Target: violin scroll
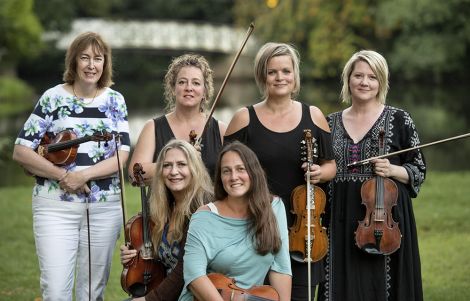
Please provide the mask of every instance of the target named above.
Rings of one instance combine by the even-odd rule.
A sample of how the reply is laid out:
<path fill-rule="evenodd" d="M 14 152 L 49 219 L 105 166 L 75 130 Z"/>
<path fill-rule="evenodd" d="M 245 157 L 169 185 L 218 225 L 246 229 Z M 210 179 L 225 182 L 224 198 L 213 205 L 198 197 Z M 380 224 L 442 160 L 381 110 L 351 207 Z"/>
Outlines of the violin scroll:
<path fill-rule="evenodd" d="M 144 171 L 141 163 L 135 163 L 133 167 L 133 171 L 132 186 L 144 187 L 145 186 L 144 177 L 145 171 Z"/>

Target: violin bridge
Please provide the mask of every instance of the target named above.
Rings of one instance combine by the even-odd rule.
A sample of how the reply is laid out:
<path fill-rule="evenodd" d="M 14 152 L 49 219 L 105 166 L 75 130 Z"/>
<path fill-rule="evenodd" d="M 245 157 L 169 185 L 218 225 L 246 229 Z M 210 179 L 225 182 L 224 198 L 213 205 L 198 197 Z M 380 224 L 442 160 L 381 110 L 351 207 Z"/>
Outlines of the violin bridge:
<path fill-rule="evenodd" d="M 43 157 L 45 156 L 45 146 L 41 145 L 39 145 L 37 151 L 38 154 Z"/>
<path fill-rule="evenodd" d="M 141 258 L 145 260 L 149 260 L 153 259 L 152 250 L 152 249 L 147 247 L 143 247 L 140 253 L 141 253 Z"/>

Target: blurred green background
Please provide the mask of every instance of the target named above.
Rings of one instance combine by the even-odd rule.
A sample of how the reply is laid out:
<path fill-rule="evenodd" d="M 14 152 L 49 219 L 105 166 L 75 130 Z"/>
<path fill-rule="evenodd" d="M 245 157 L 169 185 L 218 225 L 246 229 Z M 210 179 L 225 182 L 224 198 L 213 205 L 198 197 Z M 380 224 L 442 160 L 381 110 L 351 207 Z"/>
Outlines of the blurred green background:
<path fill-rule="evenodd" d="M 301 57 L 301 92 L 298 100 L 318 106 L 325 115 L 344 108 L 339 101 L 340 75 L 344 64 L 354 52 L 363 49 L 373 49 L 383 54 L 388 61 L 391 75 L 388 103 L 411 112 L 423 143 L 434 141 L 468 132 L 470 121 L 470 104 L 468 91 L 470 60 L 470 0 L 379 0 L 172 0 L 0 0 L 0 170 L 4 171 L 0 179 L 0 200 L 7 220 L 2 220 L 2 230 L 8 229 L 8 219 L 23 213 L 9 209 L 8 202 L 12 202 L 17 190 L 21 192 L 23 207 L 29 212 L 27 204 L 32 182 L 10 158 L 15 138 L 39 97 L 46 89 L 62 82 L 65 51 L 59 42 L 69 34 L 89 30 L 97 20 L 113 24 L 138 22 L 142 26 L 155 22 L 174 28 L 166 32 L 168 37 L 188 35 L 183 28 L 193 28 L 197 38 L 194 46 L 157 47 L 113 46 L 115 88 L 125 96 L 128 107 L 132 141 L 135 141 L 145 120 L 162 113 L 164 107 L 162 80 L 171 58 L 188 51 L 200 53 L 207 57 L 214 70 L 216 92 L 220 86 L 249 24 L 254 21 L 255 30 L 225 89 L 215 113 L 216 117 L 228 123 L 235 109 L 257 102 L 260 97 L 251 71 L 254 55 L 259 46 L 268 41 L 288 42 L 296 45 Z M 424 150 L 431 175 L 423 190 L 436 191 L 441 187 L 440 179 L 464 179 L 460 182 L 447 180 L 443 191 L 458 192 L 458 204 L 467 210 L 470 191 L 468 185 L 470 138 L 428 148 Z M 446 293 L 433 294 L 442 283 L 436 280 L 443 275 L 433 275 L 434 257 L 424 258 L 425 294 L 427 300 L 442 300 Z M 450 198 L 437 199 L 426 193 L 433 201 L 418 217 L 432 215 L 439 221 L 443 203 L 455 201 Z M 109 33 L 112 27 L 98 28 L 112 46 L 121 38 L 126 38 L 126 32 Z M 210 49 L 205 46 L 210 39 L 222 44 L 230 40 L 233 49 L 226 51 Z M 418 220 L 419 232 L 425 236 L 433 233 L 432 220 Z M 454 267 L 448 267 L 449 279 L 459 276 L 459 281 L 468 283 L 470 279 L 466 272 L 452 273 Z M 210 36 L 218 28 L 227 28 L 243 35 Z M 0 291 L 0 300 L 12 295 L 12 300 L 24 300 L 3 287 Z M 469 238 L 465 238 L 456 255 L 470 249 Z M 143 37 L 138 29 L 131 38 L 151 39 L 152 31 Z M 420 245 L 439 245 L 439 235 Z M 2 269 L 1 279 L 17 273 Z M 33 253 L 32 260 L 33 275 L 37 275 L 37 266 Z M 31 232 L 29 225 L 21 223 L 26 234 Z M 465 226 L 454 229 L 469 229 L 467 223 L 459 219 Z M 38 284 L 35 278 L 32 284 L 37 292 Z M 418 204 L 427 204 L 420 195 Z M 452 212 L 446 211 L 446 217 L 452 218 Z M 453 300 L 467 295 L 464 291 Z M 450 207 L 461 213 L 465 212 L 456 207 Z M 447 292 L 461 289 L 458 285 Z M 0 259 L 10 260 L 4 253 Z M 156 28 L 155 35 L 164 34 Z M 131 202 L 138 204 L 138 200 L 134 197 Z"/>

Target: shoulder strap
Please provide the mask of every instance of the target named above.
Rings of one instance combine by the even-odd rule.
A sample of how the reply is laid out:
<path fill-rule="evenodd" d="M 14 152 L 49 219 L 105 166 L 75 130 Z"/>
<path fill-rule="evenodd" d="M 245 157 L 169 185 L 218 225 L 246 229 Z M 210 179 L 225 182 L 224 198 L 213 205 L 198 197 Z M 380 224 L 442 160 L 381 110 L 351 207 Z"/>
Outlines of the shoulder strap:
<path fill-rule="evenodd" d="M 214 203 L 211 202 L 207 204 L 207 205 L 211 211 L 212 212 L 217 214 L 218 215 L 219 215 L 218 210 Z"/>

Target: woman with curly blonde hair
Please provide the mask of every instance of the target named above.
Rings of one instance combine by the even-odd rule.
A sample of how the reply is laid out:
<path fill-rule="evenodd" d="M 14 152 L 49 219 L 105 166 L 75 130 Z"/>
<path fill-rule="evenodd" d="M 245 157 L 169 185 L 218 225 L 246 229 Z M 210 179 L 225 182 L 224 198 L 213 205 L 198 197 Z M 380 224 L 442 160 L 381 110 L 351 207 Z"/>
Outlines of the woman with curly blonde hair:
<path fill-rule="evenodd" d="M 189 141 L 189 133 L 193 130 L 200 136 L 203 131 L 207 118 L 207 109 L 214 93 L 212 71 L 207 61 L 203 56 L 196 54 L 185 54 L 173 59 L 165 76 L 164 83 L 164 91 L 167 114 L 147 121 L 141 132 L 129 165 L 130 169 L 137 162 L 141 163 L 146 174 L 146 182 L 151 183 L 150 179 L 155 173 L 155 160 L 159 152 L 168 141 L 174 138 Z M 202 137 L 202 146 L 201 153 L 203 161 L 212 176 L 212 172 L 215 168 L 215 163 L 217 155 L 221 148 L 226 125 L 212 117 L 209 121 L 207 129 Z"/>

